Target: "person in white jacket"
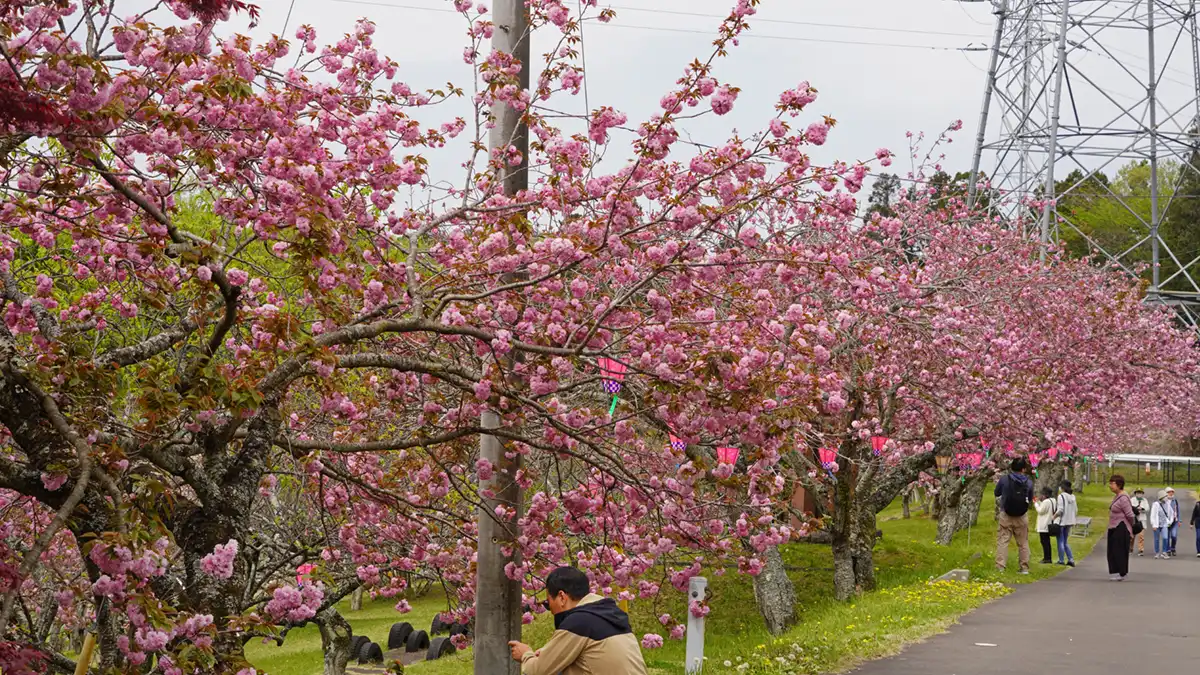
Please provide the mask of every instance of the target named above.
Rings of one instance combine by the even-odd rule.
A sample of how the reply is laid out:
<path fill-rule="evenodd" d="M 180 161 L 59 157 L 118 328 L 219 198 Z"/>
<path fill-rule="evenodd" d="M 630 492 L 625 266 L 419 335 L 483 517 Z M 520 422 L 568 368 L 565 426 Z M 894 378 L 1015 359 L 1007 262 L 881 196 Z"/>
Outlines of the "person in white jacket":
<path fill-rule="evenodd" d="M 1051 536 L 1049 532 L 1049 526 L 1055 515 L 1056 501 L 1053 497 L 1053 492 L 1048 486 L 1041 489 L 1040 497 L 1035 504 L 1036 516 L 1036 530 L 1039 535 L 1043 552 L 1041 563 L 1046 564 L 1052 563 L 1051 554 Z"/>
<path fill-rule="evenodd" d="M 1056 500 L 1056 512 L 1054 522 L 1060 526 L 1057 535 L 1056 543 L 1058 564 L 1073 567 L 1075 566 L 1073 555 L 1069 545 L 1070 531 L 1077 522 L 1078 508 L 1071 481 L 1063 480 L 1060 484 L 1060 492 Z"/>
<path fill-rule="evenodd" d="M 1170 524 L 1166 506 L 1167 494 L 1165 490 L 1158 493 L 1158 498 L 1151 507 L 1150 518 L 1151 527 L 1154 531 L 1155 559 L 1169 559 L 1169 530 Z"/>

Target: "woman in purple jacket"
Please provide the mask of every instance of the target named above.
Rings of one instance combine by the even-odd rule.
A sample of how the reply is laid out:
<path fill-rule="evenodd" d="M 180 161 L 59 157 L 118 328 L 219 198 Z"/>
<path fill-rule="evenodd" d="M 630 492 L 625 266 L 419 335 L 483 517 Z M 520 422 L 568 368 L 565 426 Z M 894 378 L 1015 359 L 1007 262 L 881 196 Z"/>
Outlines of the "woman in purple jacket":
<path fill-rule="evenodd" d="M 1127 577 L 1129 566 L 1129 558 L 1132 546 L 1134 515 L 1130 498 L 1124 491 L 1125 479 L 1120 474 L 1115 474 L 1110 477 L 1108 487 L 1115 495 L 1110 507 L 1110 517 L 1107 535 L 1107 555 L 1110 579 L 1116 581 L 1122 581 Z"/>

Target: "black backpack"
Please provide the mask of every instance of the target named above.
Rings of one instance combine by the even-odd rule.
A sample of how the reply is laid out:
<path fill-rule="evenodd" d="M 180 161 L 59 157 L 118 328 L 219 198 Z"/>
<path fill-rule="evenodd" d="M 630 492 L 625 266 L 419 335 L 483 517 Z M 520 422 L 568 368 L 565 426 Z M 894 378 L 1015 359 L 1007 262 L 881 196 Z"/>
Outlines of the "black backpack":
<path fill-rule="evenodd" d="M 1001 507 L 1006 514 L 1013 517 L 1020 517 L 1025 515 L 1029 508 L 1029 487 L 1026 479 L 1022 476 L 1008 474 L 1002 478 L 1003 484 L 1001 488 Z"/>

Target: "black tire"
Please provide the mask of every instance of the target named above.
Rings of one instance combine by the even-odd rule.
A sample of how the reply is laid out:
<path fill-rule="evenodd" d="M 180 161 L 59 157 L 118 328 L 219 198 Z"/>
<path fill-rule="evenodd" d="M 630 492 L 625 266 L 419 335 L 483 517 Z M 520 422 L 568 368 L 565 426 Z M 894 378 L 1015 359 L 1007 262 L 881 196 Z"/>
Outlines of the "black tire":
<path fill-rule="evenodd" d="M 447 632 L 452 625 L 443 621 L 440 614 L 434 616 L 434 618 L 431 624 L 430 635 L 436 635 Z"/>
<path fill-rule="evenodd" d="M 450 625 L 449 632 L 449 636 L 462 635 L 469 635 L 469 625 L 464 623 Z"/>
<path fill-rule="evenodd" d="M 425 631 L 415 631 L 409 635 L 406 644 L 406 652 L 415 652 L 428 649 L 430 645 L 430 639 L 428 635 Z"/>
<path fill-rule="evenodd" d="M 432 641 L 429 647 L 426 658 L 427 661 L 435 660 L 444 656 L 451 655 L 456 652 L 456 648 L 448 637 L 438 637 Z"/>
<path fill-rule="evenodd" d="M 371 642 L 368 637 L 364 635 L 353 635 L 350 642 L 349 652 L 352 658 L 357 658 L 362 646 Z"/>
<path fill-rule="evenodd" d="M 390 630 L 387 644 L 389 650 L 398 649 L 404 647 L 409 636 L 413 632 L 413 628 L 411 624 L 407 622 L 400 622 L 393 625 Z"/>
<path fill-rule="evenodd" d="M 383 663 L 383 652 L 381 647 L 376 643 L 370 642 L 363 645 L 360 650 L 358 661 L 359 664 L 374 663 Z"/>

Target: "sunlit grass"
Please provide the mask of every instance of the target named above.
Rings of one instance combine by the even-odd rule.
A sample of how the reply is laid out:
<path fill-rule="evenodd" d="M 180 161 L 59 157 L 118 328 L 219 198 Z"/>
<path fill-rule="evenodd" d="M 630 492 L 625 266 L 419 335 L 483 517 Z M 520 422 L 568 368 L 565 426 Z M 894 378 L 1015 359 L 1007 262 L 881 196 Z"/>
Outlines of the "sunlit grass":
<path fill-rule="evenodd" d="M 862 661 L 894 653 L 904 645 L 941 631 L 964 613 L 1007 592 L 1006 584 L 1027 583 L 1058 574 L 1065 567 L 1034 564 L 1030 576 L 1018 576 L 1014 545 L 1006 573 L 996 572 L 993 561 L 996 532 L 991 494 L 987 494 L 977 526 L 958 535 L 949 547 L 935 545 L 936 523 L 918 513 L 904 520 L 898 503 L 880 514 L 879 527 L 885 535 L 874 551 L 880 589 L 846 604 L 833 601 L 832 558 L 829 546 L 798 544 L 785 547 L 783 557 L 798 591 L 800 623 L 781 638 L 771 638 L 758 615 L 750 579 L 736 574 L 709 577 L 713 608 L 706 625 L 707 669 L 717 672 L 784 673 L 818 673 L 844 670 Z M 290 633 L 283 646 L 253 644 L 247 651 L 252 662 L 272 675 L 319 675 L 322 665 L 320 638 L 315 627 Z M 395 621 L 408 621 L 427 631 L 434 615 L 446 607 L 444 597 L 432 595 L 410 601 L 414 611 L 402 616 L 393 609 L 394 601 L 366 603 L 360 612 L 344 612 L 356 632 L 385 645 L 388 630 Z M 656 617 L 666 611 L 683 619 L 686 606 L 684 595 L 669 589 L 656 602 L 635 602 L 629 611 L 638 638 L 647 633 L 666 633 Z M 1106 527 L 1109 495 L 1094 485 L 1079 500 L 1081 514 L 1096 519 L 1089 538 L 1071 538 L 1077 560 L 1088 554 Z M 662 675 L 683 673 L 684 642 L 668 640 L 663 648 L 643 653 L 651 670 Z M 419 675 L 463 675 L 473 672 L 470 649 L 439 661 L 414 664 L 407 671 Z M 548 616 L 524 628 L 524 640 L 536 646 L 545 642 L 553 628 Z M 929 584 L 930 579 L 954 568 L 970 569 L 972 582 Z M 1040 552 L 1034 532 L 1031 542 L 1036 562 Z"/>

